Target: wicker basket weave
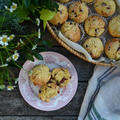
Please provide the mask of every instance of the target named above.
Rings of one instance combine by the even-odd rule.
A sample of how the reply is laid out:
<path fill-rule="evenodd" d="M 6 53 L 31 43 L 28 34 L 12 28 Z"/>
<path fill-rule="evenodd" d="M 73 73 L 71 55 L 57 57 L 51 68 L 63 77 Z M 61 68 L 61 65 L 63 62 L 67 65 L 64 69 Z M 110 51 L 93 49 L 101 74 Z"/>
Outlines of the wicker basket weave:
<path fill-rule="evenodd" d="M 106 66 L 113 66 L 113 64 L 111 63 L 100 62 L 96 63 L 97 62 L 92 62 L 85 58 L 85 56 L 78 52 L 73 49 L 61 40 L 57 35 L 52 28 L 49 23 L 47 23 L 47 27 L 49 31 L 53 37 L 53 38 L 57 40 L 59 44 L 60 44 L 70 52 L 82 59 L 88 62 L 99 65 Z"/>

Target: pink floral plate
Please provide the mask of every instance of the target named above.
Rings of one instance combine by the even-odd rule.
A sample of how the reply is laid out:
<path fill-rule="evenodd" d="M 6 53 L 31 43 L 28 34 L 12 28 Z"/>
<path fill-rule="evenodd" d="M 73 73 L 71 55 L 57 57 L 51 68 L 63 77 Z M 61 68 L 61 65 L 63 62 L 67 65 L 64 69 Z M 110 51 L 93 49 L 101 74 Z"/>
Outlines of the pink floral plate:
<path fill-rule="evenodd" d="M 19 74 L 19 83 L 18 81 L 20 92 L 26 102 L 33 107 L 39 110 L 47 111 L 51 111 L 59 109 L 63 107 L 69 103 L 71 101 L 75 94 L 77 89 L 78 82 L 78 78 L 76 70 L 72 63 L 65 57 L 62 55 L 55 52 L 43 52 L 39 53 L 43 56 L 43 61 L 40 61 L 36 59 L 35 60 L 34 62 L 30 61 L 26 61 L 21 70 Z M 60 67 L 67 68 L 69 71 L 71 75 L 71 79 L 70 82 L 67 86 L 67 87 L 61 89 L 59 94 L 55 97 L 50 100 L 50 102 L 44 102 L 39 99 L 36 93 L 36 92 L 31 86 L 30 81 L 28 77 L 28 73 L 36 64 L 47 64 L 50 69 L 50 70 L 56 67 Z"/>

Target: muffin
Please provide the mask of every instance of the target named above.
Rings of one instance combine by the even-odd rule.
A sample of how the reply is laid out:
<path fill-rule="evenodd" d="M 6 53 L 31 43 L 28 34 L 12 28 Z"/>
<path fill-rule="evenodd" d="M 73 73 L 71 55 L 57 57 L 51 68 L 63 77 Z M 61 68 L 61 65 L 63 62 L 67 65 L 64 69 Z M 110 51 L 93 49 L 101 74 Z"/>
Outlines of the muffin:
<path fill-rule="evenodd" d="M 82 0 L 82 2 L 89 3 L 93 2 L 95 0 Z"/>
<path fill-rule="evenodd" d="M 105 45 L 105 53 L 108 58 L 116 60 L 120 60 L 120 39 L 118 38 L 114 38 L 112 39 L 107 41 Z"/>
<path fill-rule="evenodd" d="M 67 69 L 63 68 L 55 68 L 54 70 L 53 68 L 52 74 L 52 78 L 51 82 L 55 83 L 59 86 L 62 87 L 66 87 L 70 81 L 70 76 L 71 78 L 69 71 Z"/>
<path fill-rule="evenodd" d="M 94 7 L 97 13 L 105 17 L 106 17 L 110 16 L 114 14 L 116 9 L 116 5 L 114 1 L 115 0 L 96 0 L 95 5 L 94 3 Z"/>
<path fill-rule="evenodd" d="M 62 25 L 61 30 L 62 34 L 69 39 L 74 42 L 76 42 L 80 40 L 80 29 L 78 25 L 74 22 L 66 22 Z"/>
<path fill-rule="evenodd" d="M 57 0 L 62 3 L 66 3 L 70 1 L 71 0 Z"/>
<path fill-rule="evenodd" d="M 103 19 L 101 17 L 97 16 L 90 16 L 85 22 L 85 27 L 84 25 L 86 33 L 91 36 L 100 36 L 105 30 L 105 23 Z"/>
<path fill-rule="evenodd" d="M 49 68 L 45 65 L 41 64 L 36 66 L 29 72 L 29 77 L 33 84 L 35 85 L 42 86 L 46 84 L 50 79 L 51 77 L 51 73 L 49 72 Z"/>
<path fill-rule="evenodd" d="M 110 34 L 114 37 L 120 37 L 120 15 L 119 15 L 115 17 L 109 22 L 109 24 L 108 29 Z"/>
<path fill-rule="evenodd" d="M 59 4 L 58 12 L 56 14 L 53 19 L 49 21 L 50 23 L 54 25 L 63 24 L 68 18 L 68 12 L 67 7 L 61 4 Z"/>
<path fill-rule="evenodd" d="M 41 87 L 39 91 L 39 95 L 38 96 L 42 101 L 49 102 L 51 98 L 55 97 L 59 92 L 59 86 L 57 86 L 57 85 L 53 83 L 48 83 L 50 84 L 46 84 L 46 85 Z"/>
<path fill-rule="evenodd" d="M 85 21 L 85 20 L 88 16 L 88 8 L 85 3 L 77 2 L 72 3 L 69 7 L 69 12 L 68 10 L 69 14 L 69 18 L 74 21 L 78 23 L 81 23 Z"/>
<path fill-rule="evenodd" d="M 88 52 L 91 56 L 91 57 L 96 59 L 100 57 L 103 52 L 104 48 L 103 44 L 100 38 L 92 37 L 91 37 L 87 39 L 86 40 L 83 45 L 83 46 Z"/>

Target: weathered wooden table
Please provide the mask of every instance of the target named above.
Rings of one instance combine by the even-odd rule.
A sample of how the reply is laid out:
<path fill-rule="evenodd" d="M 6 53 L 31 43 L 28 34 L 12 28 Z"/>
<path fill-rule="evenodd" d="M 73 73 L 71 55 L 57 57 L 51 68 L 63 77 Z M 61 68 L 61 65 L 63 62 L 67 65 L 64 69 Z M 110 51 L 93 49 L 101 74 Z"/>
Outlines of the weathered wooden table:
<path fill-rule="evenodd" d="M 56 111 L 48 112 L 40 111 L 33 108 L 26 103 L 22 97 L 19 91 L 18 86 L 15 90 L 8 92 L 9 91 L 4 91 L 0 92 L 0 120 L 76 120 L 79 113 L 80 108 L 83 100 L 86 89 L 88 82 L 88 81 L 91 76 L 93 72 L 94 65 L 90 63 L 88 63 L 80 59 L 75 56 L 59 45 L 57 44 L 56 44 L 51 48 L 48 50 L 53 51 L 63 54 L 65 56 L 72 62 L 76 69 L 78 74 L 79 82 L 77 91 L 74 97 L 70 103 L 63 108 Z M 50 34 L 46 30 L 46 35 L 44 39 L 53 41 L 54 43 L 55 41 Z M 19 71 L 15 69 L 13 69 L 13 73 L 16 74 L 17 71 L 17 77 L 19 72 Z"/>

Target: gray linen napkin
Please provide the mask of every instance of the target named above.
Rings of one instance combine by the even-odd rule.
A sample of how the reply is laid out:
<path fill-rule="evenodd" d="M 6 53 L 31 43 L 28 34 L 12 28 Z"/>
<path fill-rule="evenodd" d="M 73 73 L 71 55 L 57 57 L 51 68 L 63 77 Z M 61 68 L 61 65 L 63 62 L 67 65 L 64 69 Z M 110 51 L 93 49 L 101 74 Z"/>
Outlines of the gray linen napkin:
<path fill-rule="evenodd" d="M 78 120 L 120 120 L 120 70 L 116 67 L 112 67 L 96 66 L 94 70 L 93 76 L 91 78 L 89 82 L 87 90 L 84 98 L 83 103 L 81 107 L 80 113 L 78 117 Z"/>

